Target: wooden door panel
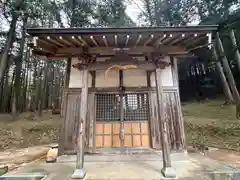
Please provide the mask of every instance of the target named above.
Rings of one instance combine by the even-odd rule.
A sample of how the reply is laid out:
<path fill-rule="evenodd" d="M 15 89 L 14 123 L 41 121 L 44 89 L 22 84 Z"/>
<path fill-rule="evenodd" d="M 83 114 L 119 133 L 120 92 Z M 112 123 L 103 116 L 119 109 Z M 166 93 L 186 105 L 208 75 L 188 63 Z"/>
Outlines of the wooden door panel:
<path fill-rule="evenodd" d="M 114 123 L 112 124 L 113 128 L 112 127 L 113 131 L 113 134 L 118 134 L 119 135 L 120 129 L 120 123 Z M 119 137 L 119 136 L 118 136 L 118 137 Z"/>
<path fill-rule="evenodd" d="M 132 147 L 133 146 L 132 143 L 132 136 L 130 135 L 125 135 L 124 138 L 124 147 Z"/>
<path fill-rule="evenodd" d="M 128 122 L 124 123 L 124 135 L 125 133 L 124 140 L 124 147 L 136 147 L 145 146 L 145 147 L 149 146 L 149 137 L 148 122 Z M 110 147 L 114 148 L 116 147 L 120 147 L 120 140 L 119 135 L 120 127 L 120 123 L 111 123 L 105 122 L 107 123 L 102 122 L 104 123 L 97 123 L 96 126 L 96 146 L 97 148 L 104 147 Z"/>
<path fill-rule="evenodd" d="M 124 131 L 125 135 L 128 134 L 132 134 L 132 130 L 131 123 L 125 123 L 124 121 Z"/>
<path fill-rule="evenodd" d="M 149 135 L 142 135 L 142 146 L 147 147 L 149 147 Z"/>
<path fill-rule="evenodd" d="M 142 123 L 141 124 L 141 134 L 148 134 L 148 123 L 146 122 Z"/>
<path fill-rule="evenodd" d="M 103 124 L 97 124 L 96 127 L 96 135 L 100 135 L 104 133 L 103 130 Z"/>
<path fill-rule="evenodd" d="M 110 135 L 105 135 L 104 138 L 104 147 L 112 147 L 112 136 Z"/>
<path fill-rule="evenodd" d="M 95 139 L 96 137 L 96 147 L 99 148 L 103 147 L 103 136 L 100 135 L 96 135 Z"/>
<path fill-rule="evenodd" d="M 141 136 L 139 135 L 133 135 L 133 147 L 140 147 L 141 145 Z"/>
<path fill-rule="evenodd" d="M 136 122 L 132 123 L 132 134 L 140 134 L 140 124 L 138 122 L 134 123 Z"/>
<path fill-rule="evenodd" d="M 106 123 L 105 125 L 104 123 L 104 134 L 108 134 L 111 135 L 112 133 L 112 124 L 110 124 Z"/>
<path fill-rule="evenodd" d="M 120 146 L 120 140 L 119 135 L 113 135 L 112 147 L 115 148 L 121 147 Z"/>

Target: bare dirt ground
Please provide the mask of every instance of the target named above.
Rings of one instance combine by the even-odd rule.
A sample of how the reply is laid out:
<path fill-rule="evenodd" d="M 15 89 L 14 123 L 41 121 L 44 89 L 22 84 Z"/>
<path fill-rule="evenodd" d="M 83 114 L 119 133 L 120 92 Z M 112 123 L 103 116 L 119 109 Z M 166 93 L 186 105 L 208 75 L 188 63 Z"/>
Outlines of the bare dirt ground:
<path fill-rule="evenodd" d="M 5 115 L 0 117 L 0 151 L 8 150 L 12 150 L 20 148 L 24 148 L 33 146 L 37 145 L 48 144 L 58 142 L 58 137 L 60 122 L 60 115 L 53 115 L 49 111 L 43 112 L 43 117 L 38 117 L 32 113 L 24 113 L 20 115 L 16 120 L 12 120 Z"/>
<path fill-rule="evenodd" d="M 215 150 L 207 152 L 205 155 L 213 159 L 229 165 L 233 167 L 234 168 L 240 168 L 240 153 L 238 152 L 236 152 L 228 150 L 219 149 L 215 149 Z"/>

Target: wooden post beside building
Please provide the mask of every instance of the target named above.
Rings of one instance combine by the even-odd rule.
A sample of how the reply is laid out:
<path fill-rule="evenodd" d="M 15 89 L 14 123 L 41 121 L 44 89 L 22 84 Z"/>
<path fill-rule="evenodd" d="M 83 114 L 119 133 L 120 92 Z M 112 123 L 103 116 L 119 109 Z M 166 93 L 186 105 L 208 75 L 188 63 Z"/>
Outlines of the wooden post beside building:
<path fill-rule="evenodd" d="M 233 99 L 232 93 L 230 89 L 226 78 L 224 73 L 223 68 L 220 61 L 219 60 L 216 50 L 215 46 L 213 46 L 213 55 L 214 59 L 216 62 L 216 67 L 219 73 L 220 77 L 223 87 L 224 94 L 226 95 L 227 99 L 227 101 L 231 102 L 235 101 Z"/>
<path fill-rule="evenodd" d="M 231 71 L 231 69 L 229 65 L 229 63 L 225 54 L 222 42 L 220 38 L 219 33 L 217 33 L 217 41 L 219 50 L 221 57 L 221 58 L 225 72 L 226 72 L 227 78 L 229 82 L 230 87 L 233 93 L 234 99 L 236 102 L 240 102 L 240 98 L 239 93 L 236 87 L 235 81 Z"/>
<path fill-rule="evenodd" d="M 163 175 L 167 178 L 174 178 L 176 177 L 176 173 L 174 169 L 172 168 L 170 154 L 170 149 L 168 139 L 168 133 L 167 124 L 165 116 L 164 107 L 163 91 L 162 82 L 162 70 L 159 66 L 156 70 L 155 78 L 156 84 L 157 103 L 158 105 L 158 113 L 160 130 L 162 149 L 163 163 L 163 167 L 162 171 Z"/>
<path fill-rule="evenodd" d="M 79 122 L 78 139 L 77 156 L 76 165 L 76 169 L 73 174 L 72 177 L 74 179 L 82 179 L 85 177 L 86 173 L 87 172 L 83 169 L 84 159 L 85 140 L 86 125 L 87 111 L 87 107 L 88 101 L 87 103 L 88 95 L 88 70 L 86 66 L 85 69 L 83 71 L 83 81 L 82 83 L 83 85 L 81 93 L 80 116 Z"/>

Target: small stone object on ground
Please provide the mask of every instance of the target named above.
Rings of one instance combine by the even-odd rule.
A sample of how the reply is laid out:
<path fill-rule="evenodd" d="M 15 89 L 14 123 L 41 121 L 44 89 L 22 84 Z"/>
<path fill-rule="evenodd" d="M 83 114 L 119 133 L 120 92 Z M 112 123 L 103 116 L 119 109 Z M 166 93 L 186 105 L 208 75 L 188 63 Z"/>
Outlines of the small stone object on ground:
<path fill-rule="evenodd" d="M 58 153 L 58 145 L 55 145 L 51 147 L 47 153 L 46 160 L 47 163 L 51 163 L 56 162 Z"/>

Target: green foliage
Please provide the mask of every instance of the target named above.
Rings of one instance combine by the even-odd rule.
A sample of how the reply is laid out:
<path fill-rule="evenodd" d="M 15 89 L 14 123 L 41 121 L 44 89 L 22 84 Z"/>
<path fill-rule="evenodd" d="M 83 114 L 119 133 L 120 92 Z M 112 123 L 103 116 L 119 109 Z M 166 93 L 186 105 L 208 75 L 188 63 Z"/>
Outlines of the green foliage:
<path fill-rule="evenodd" d="M 134 26 L 134 24 L 130 17 L 126 15 L 126 5 L 124 4 L 124 0 L 102 0 L 98 5 L 96 13 L 97 22 L 97 26 L 106 27 L 125 27 Z"/>

